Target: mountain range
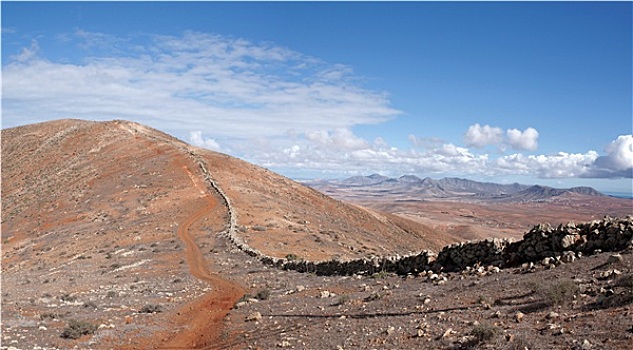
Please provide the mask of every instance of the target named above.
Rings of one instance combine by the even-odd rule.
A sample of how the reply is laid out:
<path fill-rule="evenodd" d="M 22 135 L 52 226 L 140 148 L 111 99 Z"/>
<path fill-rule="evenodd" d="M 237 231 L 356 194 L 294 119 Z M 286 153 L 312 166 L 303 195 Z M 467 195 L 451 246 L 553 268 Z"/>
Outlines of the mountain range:
<path fill-rule="evenodd" d="M 565 195 L 603 196 L 605 195 L 590 187 L 574 187 L 566 189 L 560 189 L 538 185 L 528 185 L 516 183 L 508 184 L 475 181 L 461 178 L 447 177 L 441 179 L 421 178 L 415 175 L 404 175 L 397 178 L 393 178 L 377 174 L 366 176 L 358 176 L 337 180 L 319 180 L 305 183 L 328 194 L 336 193 L 359 194 L 367 196 L 400 196 L 407 200 L 438 198 L 456 198 L 480 200 L 515 201 L 537 201 Z"/>

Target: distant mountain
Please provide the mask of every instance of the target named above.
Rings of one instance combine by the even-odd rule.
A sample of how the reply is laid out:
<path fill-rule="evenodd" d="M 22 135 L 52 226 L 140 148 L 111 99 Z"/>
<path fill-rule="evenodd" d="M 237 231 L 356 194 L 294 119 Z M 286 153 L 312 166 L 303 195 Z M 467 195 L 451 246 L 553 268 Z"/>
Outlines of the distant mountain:
<path fill-rule="evenodd" d="M 534 185 L 522 191 L 517 192 L 509 196 L 511 198 L 517 200 L 540 200 L 559 196 L 570 193 L 591 196 L 603 196 L 605 195 L 590 187 L 577 187 L 566 189 L 557 189 L 546 186 Z"/>
<path fill-rule="evenodd" d="M 398 196 L 405 200 L 432 198 L 469 198 L 479 200 L 537 201 L 559 196 L 567 193 L 571 193 L 588 196 L 603 196 L 603 194 L 590 187 L 577 187 L 566 189 L 558 189 L 550 187 L 536 185 L 532 186 L 517 183 L 509 184 L 503 184 L 487 182 L 481 182 L 460 178 L 449 177 L 436 180 L 427 177 L 423 179 L 414 175 L 404 175 L 398 178 L 391 178 L 377 174 L 367 176 L 356 176 L 341 180 L 324 180 L 306 184 L 320 190 L 324 190 L 331 194 L 339 191 L 344 192 L 348 195 L 360 194 L 365 195 Z"/>
<path fill-rule="evenodd" d="M 342 180 L 341 183 L 350 186 L 366 186 L 376 184 L 389 179 L 388 177 L 377 174 L 375 174 L 368 176 L 357 176 L 351 177 L 347 179 Z"/>
<path fill-rule="evenodd" d="M 495 196 L 511 194 L 527 189 L 529 186 L 516 183 L 510 184 L 502 184 L 486 182 L 480 182 L 459 178 L 443 178 L 437 182 L 446 190 L 455 192 L 469 194 L 467 193 L 478 194 L 493 195 Z"/>

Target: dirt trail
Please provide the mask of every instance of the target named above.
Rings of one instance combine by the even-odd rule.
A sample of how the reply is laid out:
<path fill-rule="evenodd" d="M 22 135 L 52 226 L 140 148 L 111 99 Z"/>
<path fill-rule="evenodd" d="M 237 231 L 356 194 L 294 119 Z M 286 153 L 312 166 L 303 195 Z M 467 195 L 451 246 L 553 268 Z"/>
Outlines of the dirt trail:
<path fill-rule="evenodd" d="M 188 168 L 184 167 L 195 186 L 204 194 L 206 205 L 188 218 L 178 229 L 178 235 L 186 246 L 185 255 L 191 274 L 195 277 L 208 283 L 213 287 L 212 291 L 195 301 L 193 305 L 189 305 L 185 313 L 190 323 L 190 327 L 165 343 L 159 348 L 172 349 L 193 349 L 209 347 L 218 341 L 223 335 L 221 331 L 223 320 L 238 299 L 242 296 L 244 291 L 242 287 L 235 283 L 227 280 L 217 274 L 210 272 L 208 263 L 204 258 L 190 231 L 191 226 L 213 210 L 218 203 L 216 199 L 205 192 L 206 188 L 205 184 L 193 175 Z"/>
<path fill-rule="evenodd" d="M 183 331 L 177 334 L 159 347 L 161 349 L 204 349 L 220 342 L 225 335 L 222 331 L 224 318 L 230 311 L 238 299 L 243 296 L 244 290 L 240 285 L 225 279 L 219 275 L 210 271 L 209 264 L 204 258 L 190 231 L 191 226 L 211 212 L 218 203 L 216 199 L 207 193 L 206 185 L 198 178 L 193 175 L 185 165 L 184 170 L 188 173 L 194 185 L 204 196 L 206 205 L 189 217 L 186 221 L 179 225 L 177 233 L 186 246 L 185 255 L 191 274 L 195 277 L 208 283 L 214 289 L 185 307 L 179 314 L 185 317 L 189 326 Z"/>
<path fill-rule="evenodd" d="M 191 275 L 209 284 L 211 291 L 176 310 L 176 314 L 170 320 L 173 327 L 184 326 L 183 330 L 171 337 L 163 338 L 164 333 L 158 334 L 146 343 L 147 347 L 162 349 L 205 349 L 214 347 L 217 343 L 225 343 L 230 332 L 224 330 L 224 320 L 239 298 L 244 295 L 244 288 L 235 282 L 230 281 L 211 271 L 212 262 L 206 261 L 190 230 L 192 226 L 212 213 L 218 204 L 217 198 L 210 194 L 207 185 L 202 177 L 192 172 L 182 159 L 175 160 L 191 180 L 194 187 L 200 194 L 200 198 L 204 198 L 204 206 L 187 218 L 184 222 L 180 223 L 177 232 L 178 236 L 185 245 L 185 259 L 188 264 Z M 162 137 L 149 133 L 142 125 L 136 125 L 132 127 L 126 123 L 121 123 L 120 127 L 134 135 L 142 135 L 150 139 L 171 143 Z"/>

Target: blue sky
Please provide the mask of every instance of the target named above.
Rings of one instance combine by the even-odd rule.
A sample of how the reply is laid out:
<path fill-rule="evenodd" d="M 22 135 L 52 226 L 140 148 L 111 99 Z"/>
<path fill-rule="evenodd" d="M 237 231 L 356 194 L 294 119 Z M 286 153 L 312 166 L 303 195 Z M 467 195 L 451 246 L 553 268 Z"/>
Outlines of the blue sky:
<path fill-rule="evenodd" d="M 457 176 L 480 180 L 545 184 L 558 187 L 588 185 L 604 191 L 630 192 L 633 169 L 632 102 L 632 2 L 512 2 L 508 3 L 414 2 L 306 2 L 302 3 L 176 2 L 62 2 L 40 3 L 2 2 L 2 128 L 68 117 L 96 120 L 127 119 L 147 124 L 196 145 L 228 153 L 294 178 L 341 177 L 378 172 L 392 177 L 411 173 L 423 177 Z"/>

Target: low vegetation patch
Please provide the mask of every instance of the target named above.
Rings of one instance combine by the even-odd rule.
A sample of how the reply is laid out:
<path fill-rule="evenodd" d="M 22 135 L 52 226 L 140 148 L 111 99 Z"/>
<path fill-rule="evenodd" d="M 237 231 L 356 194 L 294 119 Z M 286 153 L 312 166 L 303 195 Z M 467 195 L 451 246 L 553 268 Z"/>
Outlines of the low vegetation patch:
<path fill-rule="evenodd" d="M 92 334 L 98 329 L 98 326 L 89 322 L 72 319 L 70 320 L 68 325 L 61 334 L 61 337 L 67 339 L 78 339 L 82 336 Z"/>
<path fill-rule="evenodd" d="M 491 340 L 495 338 L 500 333 L 500 329 L 497 327 L 486 323 L 482 323 L 475 326 L 471 332 L 471 335 L 474 336 L 477 343 L 483 343 Z"/>
<path fill-rule="evenodd" d="M 259 291 L 256 293 L 255 298 L 262 301 L 265 300 L 269 299 L 271 292 L 269 289 L 263 289 Z"/>
<path fill-rule="evenodd" d="M 547 283 L 543 283 L 535 281 L 528 283 L 528 287 L 537 295 L 542 299 L 543 303 L 549 306 L 565 306 L 570 304 L 574 300 L 574 296 L 581 290 L 573 280 L 557 280 Z"/>
<path fill-rule="evenodd" d="M 160 305 L 156 304 L 149 304 L 144 306 L 138 311 L 141 313 L 157 313 L 162 312 L 162 308 Z"/>

